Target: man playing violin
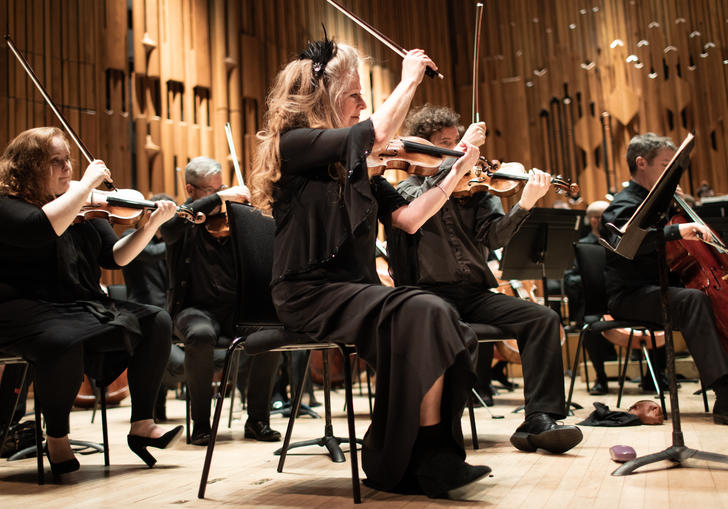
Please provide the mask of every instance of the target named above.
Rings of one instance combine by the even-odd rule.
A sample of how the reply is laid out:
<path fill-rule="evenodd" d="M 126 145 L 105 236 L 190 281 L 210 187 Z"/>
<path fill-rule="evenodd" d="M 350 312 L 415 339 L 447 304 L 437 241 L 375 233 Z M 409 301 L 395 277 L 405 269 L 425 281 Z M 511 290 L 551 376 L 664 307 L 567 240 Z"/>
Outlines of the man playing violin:
<path fill-rule="evenodd" d="M 697 289 L 684 288 L 676 276 L 670 275 L 669 311 L 673 327 L 681 332 L 692 355 L 705 386 L 714 389 L 716 400 L 713 410 L 713 421 L 719 424 L 728 424 L 728 356 L 722 346 L 715 322 L 712 306 L 707 295 Z M 605 271 L 609 311 L 615 319 L 640 320 L 662 324 L 662 314 L 657 257 L 656 231 L 649 231 L 633 260 L 629 260 L 608 250 Z M 627 161 L 631 176 L 630 184 L 617 194 L 602 215 L 601 236 L 613 246 L 616 236 L 606 225 L 610 223 L 619 228 L 624 226 L 647 196 L 649 191 L 657 181 L 675 153 L 676 147 L 670 138 L 658 136 L 651 132 L 633 137 L 627 149 Z M 657 226 L 663 228 L 666 241 L 670 242 L 679 239 L 698 240 L 711 238 L 710 228 L 696 222 L 666 225 L 666 218 Z"/>
<path fill-rule="evenodd" d="M 390 256 L 398 284 L 415 284 L 443 298 L 455 307 L 465 322 L 493 324 L 517 340 L 524 371 L 525 422 L 511 436 L 511 443 L 521 451 L 535 451 L 540 448 L 556 453 L 563 453 L 578 444 L 583 436 L 577 426 L 557 424 L 556 420 L 564 418 L 565 403 L 560 338 L 560 318 L 551 308 L 489 290 L 499 284 L 486 263 L 488 250 L 503 247 L 518 229 L 538 200 L 550 189 L 550 175 L 535 168 L 530 174 L 519 201 L 505 215 L 499 198 L 486 192 L 463 198 L 449 199 L 438 212 L 423 225 L 417 235 L 404 238 L 396 235 L 390 238 Z M 440 143 L 445 148 L 452 148 L 457 139 L 459 115 L 447 109 L 426 105 L 410 114 L 406 123 L 407 133 Z M 442 176 L 448 173 L 453 162 L 452 158 L 445 161 L 435 175 L 428 177 L 413 176 L 400 183 L 397 190 L 409 202 L 432 188 L 439 188 Z M 470 126 L 462 139 L 479 146 L 485 141 L 485 124 L 479 123 Z"/>
<path fill-rule="evenodd" d="M 126 365 L 132 404 L 130 430 L 127 440 L 130 448 L 151 467 L 155 461 L 146 447 L 166 448 L 183 431 L 181 426 L 166 432 L 152 421 L 154 402 L 170 350 L 172 323 L 167 312 L 157 307 L 110 299 L 100 289 L 100 268 L 117 269 L 133 260 L 149 241 L 161 224 L 176 214 L 176 204 L 162 200 L 144 226 L 122 240 L 117 237 L 108 221 L 97 218 L 76 223 L 77 216 L 89 199 L 93 189 L 112 177 L 102 161 L 92 161 L 79 181 L 73 183 L 68 142 L 63 132 L 53 126 L 25 130 L 12 140 L 0 158 L 0 276 L 0 347 L 3 351 L 21 355 L 35 365 L 35 396 L 45 416 L 47 427 L 47 453 L 54 475 L 64 474 L 80 468 L 68 440 L 69 414 L 85 371 L 96 377 L 110 375 L 105 367 L 92 362 L 97 353 L 114 353 L 108 359 L 120 373 Z"/>
<path fill-rule="evenodd" d="M 233 248 L 229 237 L 209 232 L 206 224 L 194 224 L 176 217 L 161 228 L 163 238 L 166 243 L 170 285 L 168 308 L 173 319 L 175 333 L 184 343 L 185 356 L 184 365 L 191 402 L 191 412 L 194 423 L 191 442 L 196 445 L 207 445 L 210 433 L 210 400 L 212 396 L 212 382 L 215 368 L 214 347 L 226 347 L 234 334 L 233 316 L 236 304 L 236 286 Z M 242 186 L 226 188 L 222 183 L 221 165 L 216 161 L 206 157 L 198 157 L 191 160 L 185 168 L 186 190 L 189 197 L 185 204 L 196 212 L 202 212 L 209 217 L 220 211 L 223 201 L 248 202 L 250 195 L 248 189 Z M 265 441 L 280 441 L 280 433 L 269 427 L 270 403 L 275 375 L 280 361 L 280 353 L 269 353 L 251 357 L 248 390 L 248 419 L 244 428 L 244 437 Z"/>

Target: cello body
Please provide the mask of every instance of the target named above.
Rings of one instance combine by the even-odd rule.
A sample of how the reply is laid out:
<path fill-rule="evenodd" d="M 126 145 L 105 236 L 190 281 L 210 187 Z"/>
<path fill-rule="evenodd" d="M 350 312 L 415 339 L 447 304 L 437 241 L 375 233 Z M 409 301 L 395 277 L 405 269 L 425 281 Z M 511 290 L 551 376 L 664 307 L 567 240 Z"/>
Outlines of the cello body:
<path fill-rule="evenodd" d="M 666 243 L 666 256 L 668 269 L 680 277 L 685 287 L 700 290 L 708 296 L 712 304 L 716 325 L 724 348 L 728 353 L 728 254 L 721 253 L 715 248 L 701 241 L 680 239 Z M 679 214 L 671 219 L 670 224 L 688 223 L 690 220 Z"/>

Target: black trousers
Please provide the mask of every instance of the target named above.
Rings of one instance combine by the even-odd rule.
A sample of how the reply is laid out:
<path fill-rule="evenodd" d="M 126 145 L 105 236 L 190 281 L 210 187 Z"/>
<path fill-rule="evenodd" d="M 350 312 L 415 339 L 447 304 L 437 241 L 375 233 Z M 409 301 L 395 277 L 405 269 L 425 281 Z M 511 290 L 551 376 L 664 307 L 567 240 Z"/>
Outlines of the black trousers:
<path fill-rule="evenodd" d="M 517 339 L 524 375 L 524 395 L 526 416 L 538 412 L 545 412 L 564 419 L 565 398 L 564 393 L 563 368 L 560 339 L 560 317 L 550 308 L 517 298 L 493 292 L 479 285 L 461 283 L 456 285 L 441 285 L 424 288 L 444 298 L 456 308 L 462 320 L 466 322 L 489 324 L 500 328 L 508 335 Z"/>
<path fill-rule="evenodd" d="M 50 361 L 40 360 L 35 367 L 35 392 L 46 419 L 47 435 L 54 437 L 63 437 L 69 433 L 68 416 L 80 387 L 85 369 L 88 345 L 92 344 L 95 349 L 102 347 L 106 355 L 114 355 L 114 345 L 123 345 L 122 332 L 118 327 L 110 326 L 108 333 L 83 343 L 77 343 L 54 360 Z M 166 311 L 150 306 L 155 312 L 139 319 L 142 336 L 128 360 L 127 374 L 131 399 L 131 422 L 147 419 L 152 419 L 155 399 L 168 358 L 171 342 L 171 319 Z M 117 354 L 127 356 L 126 352 L 120 347 Z"/>
<path fill-rule="evenodd" d="M 613 344 L 600 333 L 589 330 L 584 335 L 584 347 L 588 353 L 591 362 L 594 367 L 597 381 L 604 383 L 608 382 L 603 363 L 607 360 L 616 359 L 616 351 Z M 581 360 L 576 358 L 575 362 L 577 363 Z"/>
<path fill-rule="evenodd" d="M 226 319 L 224 324 L 209 312 L 195 308 L 185 308 L 174 317 L 175 334 L 184 342 L 184 366 L 191 403 L 191 415 L 196 424 L 209 425 L 210 415 L 210 403 L 212 396 L 212 381 L 215 369 L 214 348 L 226 347 L 229 343 L 220 337 L 233 337 L 232 319 Z M 239 386 L 247 386 L 248 401 L 247 405 L 249 420 L 269 422 L 271 396 L 280 360 L 280 352 L 271 352 L 241 359 L 240 368 L 242 374 L 247 373 L 247 380 L 241 380 Z"/>
<path fill-rule="evenodd" d="M 723 348 L 716 327 L 711 303 L 708 296 L 698 290 L 678 287 L 669 287 L 668 300 L 669 315 L 674 329 L 680 331 L 684 338 L 705 386 L 710 387 L 722 377 L 728 375 L 728 355 Z M 653 285 L 618 294 L 609 300 L 610 313 L 617 319 L 627 319 L 644 320 L 656 323 L 662 323 L 661 295 L 659 286 Z"/>

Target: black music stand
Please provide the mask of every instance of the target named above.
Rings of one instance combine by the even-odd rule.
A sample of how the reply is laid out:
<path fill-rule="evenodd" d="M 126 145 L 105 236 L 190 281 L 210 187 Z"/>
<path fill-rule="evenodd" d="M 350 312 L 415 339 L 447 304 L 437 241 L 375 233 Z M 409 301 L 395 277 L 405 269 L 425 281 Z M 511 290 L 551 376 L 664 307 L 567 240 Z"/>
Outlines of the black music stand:
<path fill-rule="evenodd" d="M 501 264 L 503 280 L 542 279 L 544 305 L 549 307 L 548 297 L 547 278 L 562 279 L 565 270 L 573 267 L 574 253 L 572 244 L 578 240 L 580 229 L 584 219 L 584 211 L 566 209 L 534 208 L 516 233 L 510 240 L 504 249 Z M 583 407 L 573 401 L 571 405 L 578 409 Z"/>
<path fill-rule="evenodd" d="M 502 260 L 502 279 L 507 280 L 542 279 L 544 295 L 544 305 L 548 306 L 547 278 L 562 279 L 564 271 L 573 266 L 574 255 L 572 244 L 578 240 L 580 228 L 583 222 L 584 212 L 580 210 L 542 208 L 533 208 L 531 213 L 504 249 Z"/>
<path fill-rule="evenodd" d="M 647 455 L 628 461 L 612 472 L 613 476 L 629 475 L 636 469 L 649 464 L 664 460 L 669 460 L 679 465 L 691 458 L 728 464 L 728 456 L 689 448 L 685 446 L 681 428 L 676 382 L 674 347 L 668 304 L 668 271 L 665 256 L 665 241 L 663 228 L 656 228 L 657 238 L 657 260 L 661 291 L 670 398 L 673 445 L 660 452 Z M 607 249 L 629 259 L 633 259 L 649 229 L 666 217 L 673 196 L 682 174 L 689 164 L 689 154 L 694 145 L 694 136 L 690 133 L 685 139 L 657 182 L 650 191 L 647 197 L 624 227 L 620 229 L 610 224 L 606 226 L 617 235 L 617 245 L 610 245 L 603 237 L 599 242 Z"/>

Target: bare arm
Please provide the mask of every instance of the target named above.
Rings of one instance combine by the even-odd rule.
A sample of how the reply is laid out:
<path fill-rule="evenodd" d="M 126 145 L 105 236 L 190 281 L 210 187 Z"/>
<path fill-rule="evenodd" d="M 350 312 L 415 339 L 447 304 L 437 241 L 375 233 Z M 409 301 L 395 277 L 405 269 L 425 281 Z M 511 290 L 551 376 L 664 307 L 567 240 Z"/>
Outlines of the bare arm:
<path fill-rule="evenodd" d="M 436 70 L 437 66 L 422 50 L 416 49 L 409 51 L 403 61 L 401 81 L 382 105 L 370 117 L 374 127 L 375 137 L 374 146 L 375 150 L 384 146 L 398 131 L 409 109 L 414 94 L 424 75 L 425 69 L 429 66 Z"/>
<path fill-rule="evenodd" d="M 113 253 L 114 261 L 120 266 L 124 266 L 131 262 L 147 245 L 151 240 L 161 225 L 168 220 L 175 216 L 177 207 L 175 203 L 170 201 L 162 200 L 157 202 L 157 207 L 154 211 L 145 225 L 134 232 L 130 235 L 123 237 L 114 244 Z"/>
<path fill-rule="evenodd" d="M 392 213 L 392 225 L 409 233 L 413 234 L 448 201 L 451 194 L 464 175 L 474 166 L 479 156 L 479 149 L 473 145 L 462 144 L 457 147 L 465 153 L 457 160 L 448 173 L 438 184 L 421 195 L 407 205 L 399 208 Z"/>

